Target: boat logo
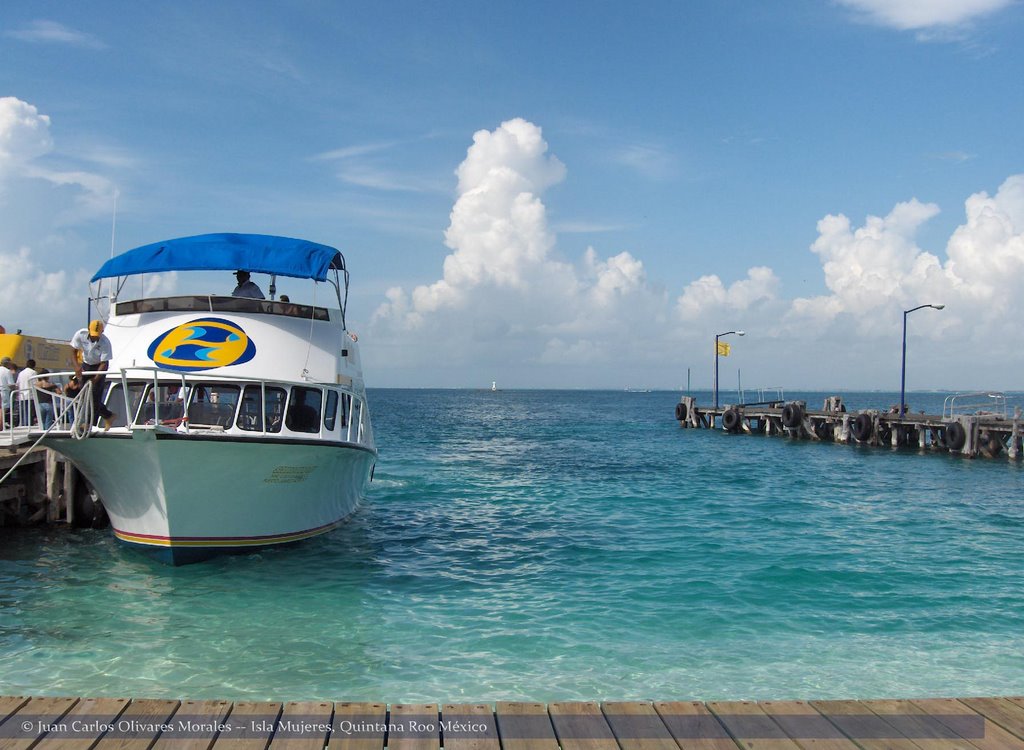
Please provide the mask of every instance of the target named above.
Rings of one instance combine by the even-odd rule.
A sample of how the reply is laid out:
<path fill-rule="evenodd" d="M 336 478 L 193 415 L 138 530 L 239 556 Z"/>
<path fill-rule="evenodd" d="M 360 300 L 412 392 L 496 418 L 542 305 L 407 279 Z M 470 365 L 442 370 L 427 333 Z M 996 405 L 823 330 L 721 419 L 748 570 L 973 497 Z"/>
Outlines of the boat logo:
<path fill-rule="evenodd" d="M 181 371 L 197 371 L 242 364 L 253 359 L 256 352 L 255 344 L 240 326 L 228 320 L 210 317 L 197 319 L 177 326 L 160 335 L 150 344 L 147 353 L 156 365 L 166 369 Z"/>

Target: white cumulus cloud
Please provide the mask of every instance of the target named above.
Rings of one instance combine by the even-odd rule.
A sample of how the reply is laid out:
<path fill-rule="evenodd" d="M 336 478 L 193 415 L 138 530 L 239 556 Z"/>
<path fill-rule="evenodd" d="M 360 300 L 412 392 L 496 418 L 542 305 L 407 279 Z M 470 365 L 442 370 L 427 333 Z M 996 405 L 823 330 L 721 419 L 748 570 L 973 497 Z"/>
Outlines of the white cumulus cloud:
<path fill-rule="evenodd" d="M 870 20 L 878 24 L 904 30 L 922 30 L 934 27 L 951 27 L 963 24 L 974 19 L 1011 6 L 1015 0 L 838 0 L 841 4 L 863 14 Z"/>
<path fill-rule="evenodd" d="M 0 98 L 0 186 L 12 176 L 20 173 L 35 159 L 49 152 L 54 147 L 50 132 L 50 118 L 39 113 L 36 107 L 17 98 L 8 96 Z"/>
<path fill-rule="evenodd" d="M 551 154 L 538 126 L 519 118 L 504 122 L 493 131 L 477 131 L 463 163 L 457 168 L 458 188 L 444 241 L 451 252 L 444 258 L 441 279 L 411 289 L 391 288 L 374 316 L 372 326 L 393 351 L 401 351 L 404 359 L 419 346 L 431 346 L 431 356 L 451 363 L 474 360 L 505 361 L 503 366 L 572 361 L 581 364 L 614 357 L 616 335 L 621 336 L 651 320 L 664 320 L 667 312 L 664 294 L 649 287 L 642 262 L 625 250 L 605 260 L 592 247 L 575 263 L 558 255 L 543 198 L 544 192 L 566 178 L 566 167 Z"/>
<path fill-rule="evenodd" d="M 604 257 L 591 247 L 576 261 L 559 253 L 544 201 L 545 191 L 566 177 L 566 167 L 552 155 L 538 126 L 518 118 L 476 135 L 458 172 L 458 192 L 445 239 L 450 252 L 443 260 L 441 278 L 412 288 L 391 287 L 371 322 L 374 348 L 368 351 L 371 367 L 383 365 L 404 380 L 429 376 L 431 384 L 462 385 L 496 379 L 530 385 L 678 384 L 683 364 L 706 367 L 712 335 L 722 330 L 745 329 L 749 335 L 735 345 L 730 366 L 757 367 L 757 380 L 828 387 L 880 387 L 897 377 L 901 311 L 923 304 L 945 304 L 944 311 L 915 316 L 911 335 L 942 343 L 916 352 L 916 364 L 931 373 L 931 383 L 915 372 L 917 387 L 991 387 L 977 361 L 993 361 L 1004 374 L 1024 364 L 1024 338 L 1008 323 L 1024 315 L 1024 175 L 1010 176 L 993 195 L 980 191 L 965 200 L 965 218 L 942 249 L 922 249 L 917 238 L 921 228 L 941 211 L 937 205 L 910 198 L 858 224 L 841 213 L 822 217 L 810 250 L 820 262 L 823 293 L 815 297 L 785 298 L 783 281 L 769 265 L 754 266 L 736 279 L 710 274 L 684 282 L 672 292 L 649 278 L 640 254 L 626 250 Z"/>

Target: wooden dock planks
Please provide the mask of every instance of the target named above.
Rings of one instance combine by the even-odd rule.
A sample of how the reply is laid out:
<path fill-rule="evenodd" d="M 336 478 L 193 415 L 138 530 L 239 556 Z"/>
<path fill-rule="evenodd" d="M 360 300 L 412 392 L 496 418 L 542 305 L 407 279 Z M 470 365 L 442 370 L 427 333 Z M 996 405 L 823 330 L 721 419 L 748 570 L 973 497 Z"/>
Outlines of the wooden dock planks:
<path fill-rule="evenodd" d="M 443 744 L 446 750 L 501 750 L 496 718 L 489 704 L 479 704 L 444 704 L 441 711 Z"/>
<path fill-rule="evenodd" d="M 393 704 L 362 702 L 255 702 L 147 700 L 0 696 L 0 750 L 831 750 L 1024 750 L 1024 697 L 847 701 L 587 702 L 498 702 L 493 709 L 489 703 Z"/>
<path fill-rule="evenodd" d="M 514 702 L 497 702 L 495 710 L 498 728 L 504 750 L 558 750 L 558 741 L 555 736 L 554 729 L 544 703 Z"/>
<path fill-rule="evenodd" d="M 705 704 L 697 701 L 686 702 L 655 702 L 654 707 L 670 732 L 674 740 L 681 750 L 737 750 L 737 746 L 726 729 Z"/>
<path fill-rule="evenodd" d="M 340 702 L 335 704 L 334 717 L 331 736 L 326 750 L 382 750 L 385 744 L 387 732 L 387 706 L 383 703 L 353 702 Z"/>
<path fill-rule="evenodd" d="M 603 713 L 619 746 L 624 750 L 679 750 L 671 734 L 652 704 L 639 702 L 607 702 L 601 705 Z"/>
<path fill-rule="evenodd" d="M 391 706 L 388 740 L 389 750 L 440 750 L 440 731 L 438 704 L 396 704 Z"/>
<path fill-rule="evenodd" d="M 274 702 L 245 701 L 234 703 L 225 722 L 230 725 L 230 730 L 219 733 L 212 750 L 265 750 L 270 741 L 283 707 L 282 703 Z"/>

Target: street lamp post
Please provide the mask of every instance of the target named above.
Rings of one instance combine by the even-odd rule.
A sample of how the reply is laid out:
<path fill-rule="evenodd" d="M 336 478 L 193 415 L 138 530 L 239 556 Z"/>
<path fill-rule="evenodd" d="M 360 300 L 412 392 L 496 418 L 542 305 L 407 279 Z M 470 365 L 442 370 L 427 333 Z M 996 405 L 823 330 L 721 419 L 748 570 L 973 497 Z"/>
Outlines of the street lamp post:
<path fill-rule="evenodd" d="M 904 418 L 906 409 L 905 400 L 905 386 L 906 352 L 907 316 L 914 311 L 925 308 L 930 308 L 938 310 L 944 309 L 944 305 L 923 304 L 903 312 L 902 362 L 901 369 L 901 385 L 899 409 L 899 414 L 900 418 Z"/>
<path fill-rule="evenodd" d="M 715 339 L 715 354 L 714 371 L 713 408 L 717 411 L 718 405 L 719 361 L 719 338 L 733 334 L 740 336 L 745 336 L 745 331 L 729 331 L 722 333 L 716 334 Z"/>

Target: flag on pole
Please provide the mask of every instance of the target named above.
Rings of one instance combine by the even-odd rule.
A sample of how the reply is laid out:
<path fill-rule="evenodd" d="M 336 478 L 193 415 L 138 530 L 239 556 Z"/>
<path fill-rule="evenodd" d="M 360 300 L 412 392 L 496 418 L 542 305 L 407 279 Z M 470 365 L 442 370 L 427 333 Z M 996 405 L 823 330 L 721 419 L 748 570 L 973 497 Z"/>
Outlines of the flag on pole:
<path fill-rule="evenodd" d="M 718 355 L 725 357 L 729 356 L 731 348 L 729 343 L 720 341 L 717 344 L 717 351 Z"/>

